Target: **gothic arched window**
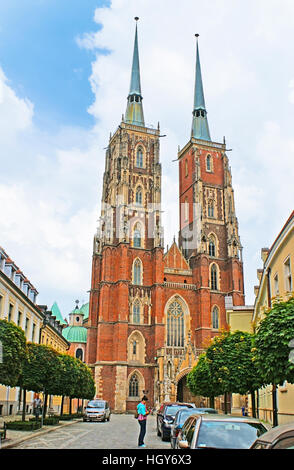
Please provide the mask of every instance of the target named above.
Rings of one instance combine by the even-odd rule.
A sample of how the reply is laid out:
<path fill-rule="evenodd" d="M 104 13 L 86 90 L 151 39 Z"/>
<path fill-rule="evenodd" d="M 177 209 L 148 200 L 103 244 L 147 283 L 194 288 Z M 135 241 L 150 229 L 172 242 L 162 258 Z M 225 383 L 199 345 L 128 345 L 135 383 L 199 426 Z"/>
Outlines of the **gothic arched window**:
<path fill-rule="evenodd" d="M 140 302 L 137 300 L 136 300 L 133 305 L 133 323 L 140 323 Z"/>
<path fill-rule="evenodd" d="M 135 339 L 133 342 L 133 354 L 136 355 L 137 353 L 137 342 Z"/>
<path fill-rule="evenodd" d="M 214 205 L 213 201 L 209 201 L 208 204 L 208 217 L 214 217 Z"/>
<path fill-rule="evenodd" d="M 140 260 L 138 259 L 137 258 L 134 262 L 133 269 L 133 284 L 138 285 L 142 285 L 142 264 Z"/>
<path fill-rule="evenodd" d="M 207 155 L 206 160 L 206 170 L 210 172 L 211 170 L 211 156 L 209 155 Z"/>
<path fill-rule="evenodd" d="M 215 264 L 214 263 L 211 267 L 210 277 L 211 283 L 211 289 L 214 290 L 218 290 L 217 275 L 217 268 Z"/>
<path fill-rule="evenodd" d="M 213 309 L 212 314 L 212 328 L 218 330 L 219 328 L 219 311 L 218 307 L 215 306 Z"/>
<path fill-rule="evenodd" d="M 139 395 L 139 383 L 138 378 L 136 374 L 133 374 L 131 378 L 130 377 L 129 386 L 129 397 L 138 397 Z"/>
<path fill-rule="evenodd" d="M 142 240 L 141 235 L 141 229 L 139 224 L 138 223 L 135 227 L 134 232 L 134 247 L 141 247 Z"/>
<path fill-rule="evenodd" d="M 185 163 L 185 175 L 187 178 L 188 174 L 188 162 L 186 158 Z"/>
<path fill-rule="evenodd" d="M 216 255 L 216 249 L 214 237 L 210 237 L 209 240 L 209 256 L 215 257 Z"/>
<path fill-rule="evenodd" d="M 75 353 L 76 358 L 81 360 L 82 362 L 83 360 L 83 350 L 80 348 L 79 347 L 76 351 L 76 355 Z"/>
<path fill-rule="evenodd" d="M 175 300 L 170 305 L 168 309 L 167 316 L 167 346 L 184 347 L 184 313 L 181 304 Z"/>
<path fill-rule="evenodd" d="M 138 187 L 136 191 L 136 204 L 141 205 L 142 205 L 142 199 L 143 199 L 142 195 L 142 191 L 141 187 Z"/>
<path fill-rule="evenodd" d="M 143 166 L 143 152 L 141 147 L 140 146 L 137 150 L 136 159 L 136 165 L 137 167 L 142 168 Z"/>

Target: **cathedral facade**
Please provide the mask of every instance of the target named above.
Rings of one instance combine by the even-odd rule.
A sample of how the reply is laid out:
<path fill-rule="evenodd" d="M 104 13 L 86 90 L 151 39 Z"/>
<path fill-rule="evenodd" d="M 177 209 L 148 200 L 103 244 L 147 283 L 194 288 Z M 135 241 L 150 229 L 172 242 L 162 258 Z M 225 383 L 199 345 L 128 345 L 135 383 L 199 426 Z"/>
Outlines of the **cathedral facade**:
<path fill-rule="evenodd" d="M 161 191 L 160 128 L 145 127 L 140 78 L 137 26 L 136 26 L 130 88 L 125 115 L 114 134 L 110 136 L 105 158 L 100 225 L 94 239 L 86 357 L 87 364 L 93 369 L 97 397 L 107 400 L 116 412 L 133 411 L 143 393 L 147 394 L 151 406 L 167 400 L 182 400 L 187 397 L 186 377 L 211 339 L 227 326 L 225 304 L 227 300 L 235 306 L 244 305 L 244 293 L 242 251 L 235 212 L 231 175 L 225 142 L 219 143 L 211 141 L 204 98 L 197 37 L 196 44 L 196 74 L 191 136 L 186 145 L 178 151 L 179 177 L 179 204 L 180 222 L 178 244 L 175 240 L 166 252 L 163 245 L 163 229 L 161 223 Z"/>

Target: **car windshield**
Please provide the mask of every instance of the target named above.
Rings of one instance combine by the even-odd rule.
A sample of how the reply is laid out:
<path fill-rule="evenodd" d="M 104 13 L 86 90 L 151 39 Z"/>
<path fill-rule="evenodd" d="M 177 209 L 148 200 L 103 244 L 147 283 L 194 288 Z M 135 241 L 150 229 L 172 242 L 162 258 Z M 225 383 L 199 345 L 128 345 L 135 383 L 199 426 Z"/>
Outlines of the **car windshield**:
<path fill-rule="evenodd" d="M 179 413 L 178 414 L 177 419 L 177 423 L 179 424 L 183 424 L 190 415 L 199 413 L 200 412 L 196 409 L 191 408 L 189 409 L 184 410 Z"/>
<path fill-rule="evenodd" d="M 88 403 L 87 408 L 103 408 L 104 410 L 105 406 L 105 403 L 101 401 L 92 401 Z"/>
<path fill-rule="evenodd" d="M 186 407 L 187 409 L 187 405 L 169 405 L 171 406 L 167 406 L 165 414 L 171 416 L 175 417 L 176 414 L 178 410 L 184 408 L 182 407 Z"/>
<path fill-rule="evenodd" d="M 223 421 L 202 421 L 200 428 L 196 446 L 198 448 L 212 447 L 215 448 L 249 448 L 258 437 L 268 430 L 260 423 L 236 422 L 225 420 Z"/>

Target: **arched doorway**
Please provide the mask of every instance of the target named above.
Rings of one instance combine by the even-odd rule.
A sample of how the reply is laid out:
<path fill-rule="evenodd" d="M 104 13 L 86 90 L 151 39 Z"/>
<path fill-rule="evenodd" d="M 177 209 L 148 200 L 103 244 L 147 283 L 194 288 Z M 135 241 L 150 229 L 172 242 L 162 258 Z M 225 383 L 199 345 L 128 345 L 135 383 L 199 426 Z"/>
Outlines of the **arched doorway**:
<path fill-rule="evenodd" d="M 177 401 L 182 402 L 195 402 L 196 398 L 197 397 L 193 396 L 189 389 L 187 385 L 187 375 L 185 375 L 178 381 L 177 386 Z"/>

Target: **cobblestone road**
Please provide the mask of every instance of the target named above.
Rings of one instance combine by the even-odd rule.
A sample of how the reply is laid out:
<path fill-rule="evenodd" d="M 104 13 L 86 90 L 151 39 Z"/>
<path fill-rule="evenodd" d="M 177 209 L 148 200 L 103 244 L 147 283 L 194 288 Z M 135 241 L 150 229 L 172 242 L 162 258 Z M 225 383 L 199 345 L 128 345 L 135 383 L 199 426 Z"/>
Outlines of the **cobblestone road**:
<path fill-rule="evenodd" d="M 15 447 L 18 449 L 136 449 L 137 445 L 139 430 L 139 425 L 132 415 L 118 415 L 112 414 L 110 422 L 88 422 L 78 422 L 72 425 L 51 432 L 42 436 L 36 437 L 22 443 Z M 156 416 L 149 416 L 147 422 L 147 430 L 145 438 L 145 443 L 148 449 L 170 449 L 170 442 L 164 442 L 157 436 L 156 429 Z"/>

